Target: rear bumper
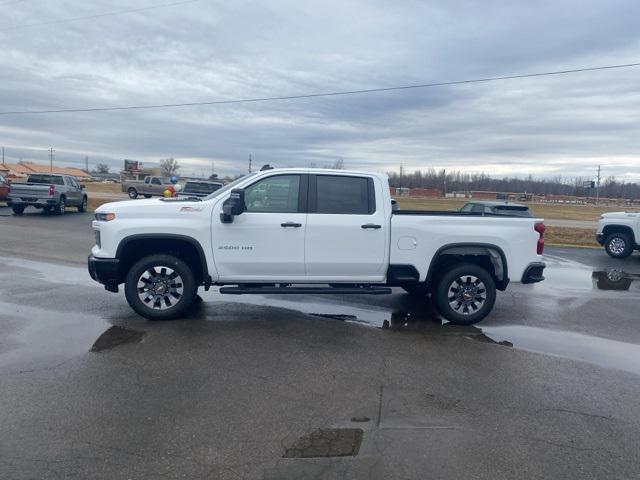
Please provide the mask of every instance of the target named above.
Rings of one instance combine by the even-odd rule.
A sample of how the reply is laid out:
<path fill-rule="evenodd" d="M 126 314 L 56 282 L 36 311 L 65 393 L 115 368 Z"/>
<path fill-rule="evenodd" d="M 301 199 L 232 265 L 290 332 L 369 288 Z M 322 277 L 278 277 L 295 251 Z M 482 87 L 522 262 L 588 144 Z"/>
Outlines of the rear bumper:
<path fill-rule="evenodd" d="M 546 266 L 544 262 L 535 262 L 528 265 L 524 272 L 521 283 L 526 284 L 536 283 L 544 280 L 543 272 Z"/>
<path fill-rule="evenodd" d="M 19 205 L 30 206 L 37 206 L 39 207 L 52 206 L 56 205 L 58 200 L 54 198 L 48 197 L 27 197 L 29 198 L 12 196 L 11 195 L 7 198 L 7 202 L 10 206 L 12 205 L 21 206 Z"/>
<path fill-rule="evenodd" d="M 88 270 L 91 278 L 99 283 L 103 284 L 108 291 L 118 292 L 118 286 L 120 282 L 120 277 L 119 260 L 111 258 L 99 258 L 89 255 L 88 260 Z"/>
<path fill-rule="evenodd" d="M 597 233 L 595 239 L 596 237 L 596 241 L 601 245 L 604 245 L 605 240 L 604 236 L 605 235 L 601 233 Z"/>

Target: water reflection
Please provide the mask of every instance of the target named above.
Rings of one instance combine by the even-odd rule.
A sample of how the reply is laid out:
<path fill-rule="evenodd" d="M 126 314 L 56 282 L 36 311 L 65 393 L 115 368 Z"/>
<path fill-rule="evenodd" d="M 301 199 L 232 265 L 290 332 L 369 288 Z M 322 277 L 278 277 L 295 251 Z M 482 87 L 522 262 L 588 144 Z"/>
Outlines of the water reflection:
<path fill-rule="evenodd" d="M 609 290 L 628 291 L 633 283 L 635 281 L 640 279 L 640 274 L 627 273 L 619 269 L 612 268 L 602 271 L 594 271 L 592 274 L 593 285 L 600 290 Z"/>

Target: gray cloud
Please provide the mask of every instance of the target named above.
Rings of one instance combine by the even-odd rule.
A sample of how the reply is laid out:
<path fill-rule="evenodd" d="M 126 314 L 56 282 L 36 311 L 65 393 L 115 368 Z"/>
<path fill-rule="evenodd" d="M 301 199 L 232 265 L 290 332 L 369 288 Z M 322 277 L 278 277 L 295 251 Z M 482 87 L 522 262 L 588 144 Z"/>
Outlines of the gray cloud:
<path fill-rule="evenodd" d="M 638 61 L 640 4 L 632 0 L 543 2 L 470 1 L 234 2 L 206 1 L 127 15 L 0 32 L 0 110 L 166 103 L 307 93 L 441 81 Z M 421 90 L 256 104 L 194 107 L 159 110 L 0 117 L 0 144 L 5 146 L 9 159 L 46 160 L 47 147 L 55 146 L 59 162 L 82 163 L 85 154 L 95 163 L 105 161 L 117 166 L 125 157 L 151 162 L 170 155 L 181 160 L 185 171 L 199 173 L 209 169 L 211 160 L 222 174 L 243 172 L 250 152 L 257 162 L 285 166 L 329 163 L 342 156 L 349 167 L 379 170 L 432 167 L 487 172 L 495 174 L 590 175 L 597 164 L 604 164 L 606 173 L 640 180 L 640 99 L 639 68 Z M 0 8 L 0 27 L 132 8 L 126 1 L 100 4 L 93 2 L 32 0 Z"/>

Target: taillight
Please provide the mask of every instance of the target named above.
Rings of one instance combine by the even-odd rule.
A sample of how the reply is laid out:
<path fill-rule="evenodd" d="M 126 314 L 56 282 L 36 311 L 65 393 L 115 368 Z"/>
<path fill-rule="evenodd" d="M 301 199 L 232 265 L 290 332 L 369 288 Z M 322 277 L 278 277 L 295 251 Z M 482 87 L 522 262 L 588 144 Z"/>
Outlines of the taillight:
<path fill-rule="evenodd" d="M 55 187 L 54 185 L 50 185 L 49 188 L 49 196 L 54 196 L 55 194 Z"/>
<path fill-rule="evenodd" d="M 541 255 L 542 253 L 543 255 L 544 245 L 544 233 L 546 229 L 546 227 L 543 222 L 539 222 L 534 224 L 534 230 L 539 233 L 539 238 L 537 242 L 537 254 Z"/>

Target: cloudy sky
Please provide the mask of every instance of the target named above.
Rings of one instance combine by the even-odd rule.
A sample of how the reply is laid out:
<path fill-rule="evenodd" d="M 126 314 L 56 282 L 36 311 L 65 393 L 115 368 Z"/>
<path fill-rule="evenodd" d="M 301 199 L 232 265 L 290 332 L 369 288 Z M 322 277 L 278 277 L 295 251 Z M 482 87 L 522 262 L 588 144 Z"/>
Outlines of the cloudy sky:
<path fill-rule="evenodd" d="M 176 103 L 301 94 L 393 86 L 640 62 L 640 3 L 636 0 L 558 0 L 548 1 L 479 0 L 416 1 L 405 0 L 319 1 L 230 1 L 200 0 L 174 5 L 181 0 L 90 1 L 68 0 L 0 0 L 0 112 L 9 111 Z M 54 146 L 58 164 L 82 165 L 87 154 L 91 165 L 104 161 L 117 170 L 125 157 L 152 163 L 169 156 L 179 159 L 186 174 L 209 173 L 213 161 L 217 173 L 234 174 L 246 171 L 249 153 L 256 165 L 299 166 L 330 164 L 341 157 L 349 168 L 383 171 L 432 167 L 487 172 L 495 175 L 590 176 L 601 163 L 605 173 L 640 182 L 640 67 L 624 69 L 381 93 L 274 102 L 145 110 L 32 115 L 0 115 L 0 145 L 5 147 L 6 160 L 48 161 L 47 149 Z M 65 22 L 61 20 L 159 5 L 163 8 Z"/>

